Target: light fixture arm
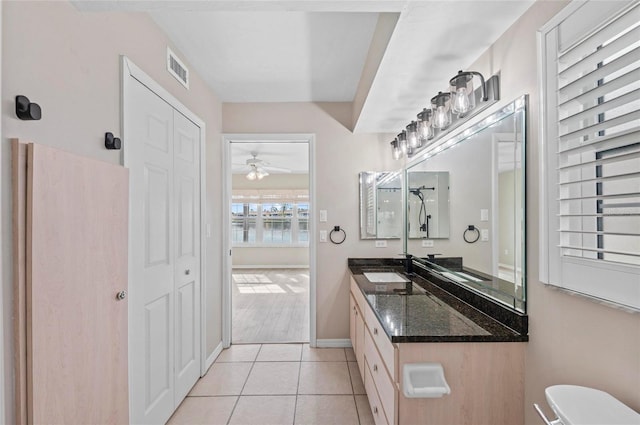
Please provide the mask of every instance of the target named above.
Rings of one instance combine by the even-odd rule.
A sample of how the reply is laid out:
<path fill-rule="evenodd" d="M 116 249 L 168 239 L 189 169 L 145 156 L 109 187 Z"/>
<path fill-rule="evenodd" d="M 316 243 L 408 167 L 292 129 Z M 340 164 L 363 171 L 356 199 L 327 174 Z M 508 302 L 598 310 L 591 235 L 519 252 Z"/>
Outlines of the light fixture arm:
<path fill-rule="evenodd" d="M 488 96 L 485 79 L 483 75 L 479 72 L 475 71 L 464 71 L 460 70 L 456 76 L 451 79 L 450 84 L 453 85 L 455 80 L 457 85 L 463 80 L 459 77 L 470 77 L 469 80 L 475 75 L 479 77 L 481 82 L 481 86 L 482 100 L 484 102 L 488 101 Z"/>
<path fill-rule="evenodd" d="M 488 96 L 487 92 L 485 79 L 483 75 L 479 72 L 475 71 L 468 71 L 471 75 L 476 75 L 480 78 L 482 90 L 482 101 L 484 102 L 488 101 Z"/>

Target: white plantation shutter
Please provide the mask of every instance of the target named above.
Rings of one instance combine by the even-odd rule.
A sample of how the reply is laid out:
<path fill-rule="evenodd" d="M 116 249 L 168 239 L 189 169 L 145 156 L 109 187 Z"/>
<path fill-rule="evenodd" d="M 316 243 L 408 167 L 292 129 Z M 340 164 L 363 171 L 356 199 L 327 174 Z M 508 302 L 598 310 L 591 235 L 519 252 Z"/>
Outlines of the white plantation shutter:
<path fill-rule="evenodd" d="M 542 82 L 544 89 L 544 129 L 547 158 L 545 181 L 547 197 L 542 210 L 548 231 L 546 271 L 549 283 L 640 310 L 640 2 L 591 2 L 577 4 L 570 16 L 565 16 L 554 26 L 543 28 L 541 35 Z"/>

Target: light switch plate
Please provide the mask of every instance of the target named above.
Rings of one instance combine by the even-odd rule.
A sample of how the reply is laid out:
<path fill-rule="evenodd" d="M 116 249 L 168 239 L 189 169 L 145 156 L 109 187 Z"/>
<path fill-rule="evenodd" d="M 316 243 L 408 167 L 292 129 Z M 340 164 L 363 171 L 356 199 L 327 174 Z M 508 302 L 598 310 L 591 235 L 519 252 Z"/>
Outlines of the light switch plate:
<path fill-rule="evenodd" d="M 434 245 L 434 241 L 432 240 L 423 239 L 422 242 L 422 247 L 433 247 Z"/>
<path fill-rule="evenodd" d="M 385 240 L 376 240 L 375 243 L 375 247 L 378 248 L 386 248 L 387 246 L 387 241 Z"/>
<path fill-rule="evenodd" d="M 481 229 L 481 241 L 488 241 L 489 239 L 489 233 L 488 229 Z"/>
<path fill-rule="evenodd" d="M 489 210 L 487 209 L 481 209 L 481 216 L 480 220 L 483 221 L 488 221 L 489 219 Z"/>
<path fill-rule="evenodd" d="M 319 233 L 319 241 L 322 242 L 327 242 L 327 231 L 325 230 L 320 230 Z"/>
<path fill-rule="evenodd" d="M 322 222 L 327 222 L 327 210 L 320 210 L 319 213 L 319 221 Z M 326 237 L 325 240 L 326 242 Z"/>

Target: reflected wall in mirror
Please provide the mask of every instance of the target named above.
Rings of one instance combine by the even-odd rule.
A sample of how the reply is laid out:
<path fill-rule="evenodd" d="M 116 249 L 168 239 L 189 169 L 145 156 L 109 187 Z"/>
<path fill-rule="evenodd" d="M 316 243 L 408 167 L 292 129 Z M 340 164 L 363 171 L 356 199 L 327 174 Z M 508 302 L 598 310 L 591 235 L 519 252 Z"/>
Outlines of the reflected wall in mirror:
<path fill-rule="evenodd" d="M 360 239 L 398 239 L 402 237 L 402 217 L 403 213 L 402 188 L 402 176 L 400 172 L 361 172 L 359 176 L 360 184 Z"/>
<path fill-rule="evenodd" d="M 407 174 L 408 187 L 407 202 L 407 231 L 409 239 L 436 239 L 449 237 L 449 172 L 423 171 L 412 171 Z"/>
<path fill-rule="evenodd" d="M 527 96 L 523 96 L 470 128 L 434 147 L 417 161 L 407 166 L 407 178 L 410 183 L 407 195 L 407 221 L 411 221 L 415 205 L 412 200 L 413 176 L 419 176 L 423 173 L 437 173 L 448 172 L 449 188 L 449 239 L 434 239 L 432 247 L 426 247 L 410 229 L 406 234 L 406 252 L 420 259 L 445 277 L 525 313 L 526 280 L 525 265 L 525 198 L 524 194 L 525 174 L 525 157 L 524 152 Z M 435 254 L 435 259 L 427 258 Z"/>

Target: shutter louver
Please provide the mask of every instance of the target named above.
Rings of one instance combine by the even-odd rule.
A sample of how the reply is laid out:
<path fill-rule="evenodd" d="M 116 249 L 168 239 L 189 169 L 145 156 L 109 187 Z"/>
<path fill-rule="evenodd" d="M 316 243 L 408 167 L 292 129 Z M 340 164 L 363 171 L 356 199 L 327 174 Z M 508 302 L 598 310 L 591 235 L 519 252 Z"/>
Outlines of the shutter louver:
<path fill-rule="evenodd" d="M 558 168 L 557 172 L 559 245 L 563 256 L 600 260 L 633 265 L 640 265 L 640 23 L 637 19 L 640 7 L 636 6 L 558 54 L 558 86 L 557 99 L 558 127 Z"/>

